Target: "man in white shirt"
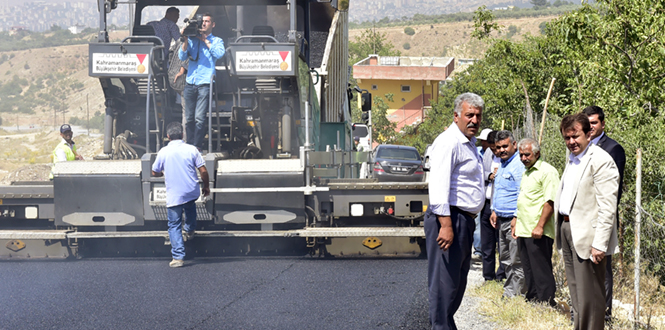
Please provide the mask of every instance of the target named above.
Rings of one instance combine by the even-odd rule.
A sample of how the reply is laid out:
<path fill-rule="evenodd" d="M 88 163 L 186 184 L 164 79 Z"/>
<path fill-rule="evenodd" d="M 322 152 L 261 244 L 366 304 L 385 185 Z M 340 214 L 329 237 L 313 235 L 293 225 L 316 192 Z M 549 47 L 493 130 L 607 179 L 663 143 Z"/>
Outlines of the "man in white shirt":
<path fill-rule="evenodd" d="M 618 245 L 616 215 L 620 173 L 613 159 L 608 153 L 596 145 L 590 143 L 591 139 L 590 124 L 587 115 L 581 113 L 564 117 L 561 123 L 560 128 L 566 144 L 571 153 L 562 177 L 554 205 L 555 213 L 557 217 L 555 238 L 557 246 L 562 252 L 572 305 L 575 329 L 602 330 L 604 326 L 605 312 L 605 283 L 606 256 L 615 253 Z"/>
<path fill-rule="evenodd" d="M 210 192 L 209 187 L 209 176 L 200 152 L 194 147 L 183 142 L 183 126 L 178 122 L 172 122 L 167 127 L 167 135 L 170 141 L 168 145 L 160 150 L 152 166 L 152 177 L 165 177 L 168 229 L 172 250 L 173 259 L 168 266 L 175 268 L 184 266 L 185 249 L 183 241 L 183 235 L 186 240 L 192 239 L 195 231 L 197 214 L 196 207 L 196 201 L 201 195 L 208 196 Z M 200 174 L 203 187 L 200 186 L 197 174 L 197 169 Z"/>
<path fill-rule="evenodd" d="M 428 281 L 431 325 L 433 329 L 456 329 L 454 315 L 461 303 L 467 283 L 467 277 L 470 265 L 475 224 L 474 218 L 482 210 L 485 199 L 483 168 L 480 157 L 475 146 L 476 140 L 474 136 L 478 132 L 484 106 L 484 102 L 480 96 L 472 93 L 464 93 L 455 98 L 454 124 L 438 136 L 433 143 L 430 158 L 429 200 L 430 204 L 425 216 L 425 230 L 428 261 Z"/>
<path fill-rule="evenodd" d="M 499 230 L 492 225 L 490 221 L 491 211 L 491 202 L 493 191 L 493 182 L 496 174 L 501 163 L 501 158 L 497 156 L 495 141 L 497 131 L 493 131 L 488 134 L 487 141 L 489 145 L 483 156 L 483 160 L 485 187 L 485 204 L 481 213 L 481 219 L 480 223 L 481 231 L 481 242 L 483 278 L 487 281 L 495 280 L 500 281 L 506 279 L 504 265 L 500 264 L 498 270 L 496 267 L 496 259 L 497 245 L 499 241 Z"/>

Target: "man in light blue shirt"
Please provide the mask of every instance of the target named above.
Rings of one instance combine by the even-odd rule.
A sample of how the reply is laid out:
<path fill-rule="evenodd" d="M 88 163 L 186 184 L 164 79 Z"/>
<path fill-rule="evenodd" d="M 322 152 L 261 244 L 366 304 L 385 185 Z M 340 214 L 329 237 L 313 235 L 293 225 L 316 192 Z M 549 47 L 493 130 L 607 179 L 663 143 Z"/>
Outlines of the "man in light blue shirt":
<path fill-rule="evenodd" d="M 524 275 L 520 260 L 518 247 L 516 238 L 510 228 L 515 227 L 517 211 L 517 202 L 521 181 L 525 168 L 518 155 L 516 142 L 511 132 L 504 130 L 497 133 L 495 147 L 501 160 L 501 164 L 494 179 L 494 191 L 491 204 L 492 214 L 489 220 L 495 228 L 499 227 L 499 261 L 504 267 L 506 277 L 503 296 L 508 298 L 525 294 Z"/>
<path fill-rule="evenodd" d="M 430 158 L 429 197 L 430 205 L 425 216 L 425 230 L 428 261 L 428 283 L 430 311 L 430 321 L 433 329 L 456 329 L 454 315 L 461 303 L 467 283 L 467 277 L 470 267 L 473 237 L 475 226 L 474 218 L 482 209 L 484 202 L 484 189 L 483 168 L 480 157 L 475 146 L 476 140 L 474 136 L 478 132 L 484 106 L 484 102 L 480 96 L 472 93 L 464 93 L 455 98 L 454 122 L 447 130 L 439 135 L 433 143 Z"/>
<path fill-rule="evenodd" d="M 160 150 L 152 166 L 152 175 L 156 177 L 165 176 L 167 212 L 170 242 L 171 242 L 173 259 L 169 267 L 182 267 L 184 263 L 185 252 L 183 240 L 183 231 L 186 238 L 192 239 L 196 226 L 196 207 L 195 202 L 203 191 L 204 197 L 210 194 L 209 185 L 209 176 L 200 153 L 195 147 L 184 143 L 182 125 L 177 122 L 171 122 L 167 128 L 167 135 L 170 141 L 168 145 Z M 200 189 L 198 177 L 196 173 L 197 169 L 200 173 L 204 188 Z M 183 223 L 183 212 L 184 214 L 184 226 Z"/>
<path fill-rule="evenodd" d="M 186 133 L 187 143 L 191 144 L 200 149 L 206 132 L 206 126 L 207 112 L 209 105 L 210 85 L 212 76 L 215 74 L 215 65 L 216 61 L 224 56 L 225 52 L 225 48 L 222 39 L 211 34 L 215 24 L 212 17 L 209 13 L 202 14 L 202 23 L 200 33 L 195 39 L 187 38 L 178 53 L 179 59 L 182 61 L 189 59 L 186 82 L 183 94 L 185 101 Z"/>

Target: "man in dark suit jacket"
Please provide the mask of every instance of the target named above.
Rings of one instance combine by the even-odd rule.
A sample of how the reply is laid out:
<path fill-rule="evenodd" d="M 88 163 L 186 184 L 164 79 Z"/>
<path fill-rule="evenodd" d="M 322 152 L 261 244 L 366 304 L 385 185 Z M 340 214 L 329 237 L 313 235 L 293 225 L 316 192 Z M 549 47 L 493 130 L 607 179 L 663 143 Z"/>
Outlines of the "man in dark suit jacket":
<path fill-rule="evenodd" d="M 617 204 L 618 208 L 622 193 L 622 185 L 626 160 L 624 148 L 619 143 L 607 136 L 604 132 L 605 125 L 603 108 L 593 105 L 584 109 L 583 113 L 587 115 L 589 119 L 591 127 L 591 143 L 595 144 L 611 155 L 619 171 L 620 177 Z M 606 298 L 606 319 L 610 320 L 612 311 L 613 281 L 613 276 L 611 258 L 608 254 L 605 280 Z M 621 233 L 622 227 L 619 221 L 617 209 L 617 225 Z"/>

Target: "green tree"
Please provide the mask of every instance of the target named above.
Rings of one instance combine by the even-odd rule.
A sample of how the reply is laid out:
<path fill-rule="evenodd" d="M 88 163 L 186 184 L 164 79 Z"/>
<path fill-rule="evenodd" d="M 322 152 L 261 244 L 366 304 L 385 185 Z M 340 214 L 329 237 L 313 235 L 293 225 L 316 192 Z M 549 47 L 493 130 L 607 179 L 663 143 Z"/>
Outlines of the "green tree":
<path fill-rule="evenodd" d="M 546 34 L 547 22 L 544 21 L 539 24 L 539 30 L 541 35 L 542 35 Z"/>
<path fill-rule="evenodd" d="M 384 95 L 385 99 L 379 96 L 374 96 L 373 99 L 372 122 L 372 140 L 380 144 L 388 143 L 392 143 L 395 141 L 396 133 L 395 131 L 396 127 L 396 123 L 389 121 L 387 117 L 387 111 L 389 108 L 388 102 L 394 102 L 393 98 L 393 94 L 389 93 Z"/>
<path fill-rule="evenodd" d="M 404 33 L 410 36 L 412 36 L 417 32 L 411 27 L 405 27 L 404 29 Z"/>
<path fill-rule="evenodd" d="M 401 53 L 397 50 L 391 42 L 387 40 L 386 33 L 377 32 L 375 28 L 369 28 L 363 31 L 362 31 L 360 36 L 356 37 L 354 41 L 349 41 L 349 65 L 353 65 L 371 54 L 376 54 L 382 56 L 399 56 Z"/>
<path fill-rule="evenodd" d="M 519 29 L 514 25 L 510 25 L 508 28 L 508 32 L 506 36 L 509 40 L 511 38 L 519 32 Z"/>
<path fill-rule="evenodd" d="M 492 12 L 484 5 L 477 9 L 474 13 L 473 18 L 474 26 L 474 30 L 471 35 L 474 38 L 481 40 L 489 38 L 492 31 L 499 30 L 500 27 L 498 23 L 494 22 L 495 18 Z"/>
<path fill-rule="evenodd" d="M 530 0 L 530 3 L 534 6 L 543 7 L 549 5 L 549 4 L 548 0 Z"/>
<path fill-rule="evenodd" d="M 409 50 L 411 48 L 410 43 L 405 43 L 404 42 L 403 47 L 405 50 Z"/>

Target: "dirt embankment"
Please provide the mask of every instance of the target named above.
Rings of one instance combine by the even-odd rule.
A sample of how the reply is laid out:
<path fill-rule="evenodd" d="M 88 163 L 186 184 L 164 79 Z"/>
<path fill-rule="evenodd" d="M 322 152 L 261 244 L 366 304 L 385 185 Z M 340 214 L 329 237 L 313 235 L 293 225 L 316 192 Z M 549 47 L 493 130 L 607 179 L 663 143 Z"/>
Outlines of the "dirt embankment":
<path fill-rule="evenodd" d="M 433 56 L 444 57 L 449 56 L 457 58 L 480 58 L 488 45 L 471 38 L 472 33 L 474 29 L 473 22 L 454 22 L 452 23 L 444 23 L 421 25 L 410 25 L 417 32 L 411 36 L 404 33 L 405 26 L 381 28 L 376 28 L 377 32 L 385 33 L 387 41 L 391 42 L 404 56 Z M 515 26 L 517 31 L 510 40 L 522 40 L 526 34 L 535 35 L 540 35 L 539 25 L 543 22 L 548 22 L 557 16 L 548 16 L 546 17 L 535 17 L 497 20 L 498 24 L 502 26 L 502 34 L 495 33 L 495 37 L 506 37 L 509 25 Z M 349 31 L 349 40 L 353 41 L 360 36 L 364 29 L 354 29 Z M 409 49 L 405 49 L 404 45 L 408 44 Z"/>

